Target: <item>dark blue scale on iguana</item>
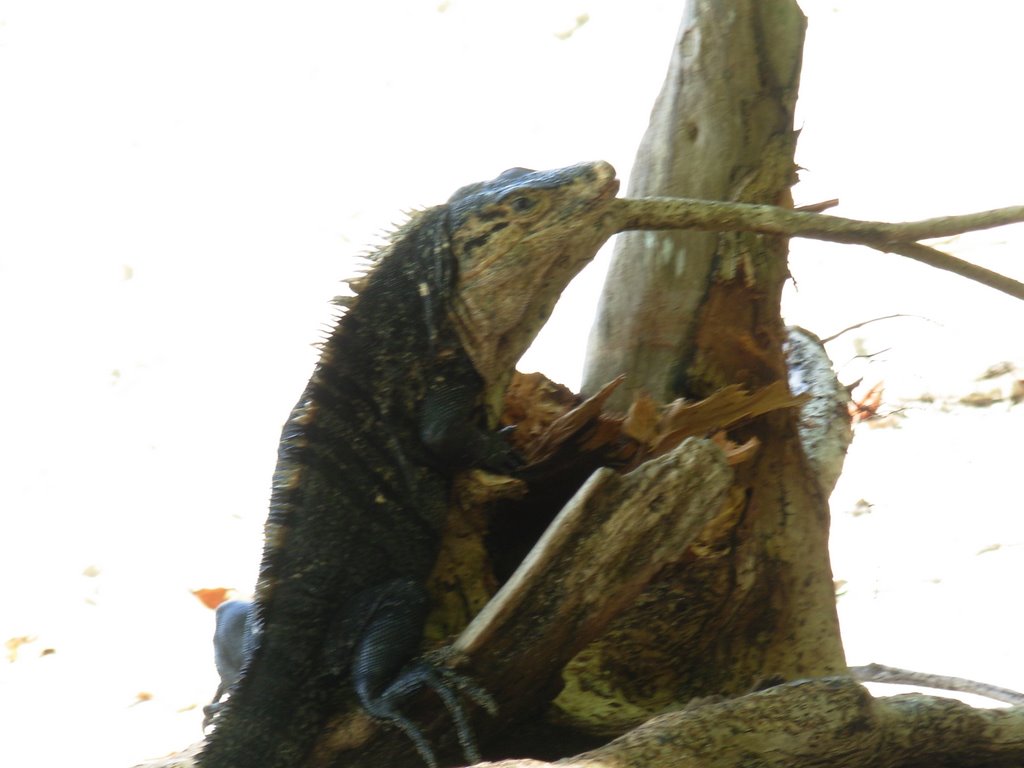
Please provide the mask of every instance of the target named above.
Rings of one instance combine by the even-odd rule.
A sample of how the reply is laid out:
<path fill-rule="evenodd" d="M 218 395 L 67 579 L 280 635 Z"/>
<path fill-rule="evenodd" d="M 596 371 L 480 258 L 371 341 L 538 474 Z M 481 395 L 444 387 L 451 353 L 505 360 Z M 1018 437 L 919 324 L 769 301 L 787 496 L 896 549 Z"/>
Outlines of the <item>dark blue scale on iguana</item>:
<path fill-rule="evenodd" d="M 215 629 L 213 642 L 215 664 L 220 680 L 211 703 L 203 708 L 204 718 L 202 724 L 204 731 L 224 706 L 223 696 L 240 680 L 242 671 L 254 649 L 256 639 L 253 632 L 255 619 L 252 602 L 242 600 L 229 600 L 219 605 L 216 610 Z"/>
<path fill-rule="evenodd" d="M 402 728 L 428 764 L 436 764 L 432 748 L 418 726 L 403 713 L 403 705 L 424 687 L 435 691 L 448 710 L 467 760 L 478 759 L 461 696 L 488 705 L 488 697 L 463 676 L 418 657 L 429 603 L 425 585 L 439 552 L 454 471 L 473 466 L 508 473 L 517 459 L 500 434 L 490 431 L 494 400 L 563 288 L 605 238 L 600 211 L 618 188 L 612 168 L 603 162 L 545 172 L 511 169 L 494 180 L 460 189 L 446 204 L 420 212 L 391 238 L 357 288 L 357 296 L 323 344 L 321 360 L 282 432 L 256 600 L 257 643 L 240 680 L 233 687 L 198 762 L 206 768 L 280 768 L 305 765 L 329 721 L 357 703 L 372 716 Z M 500 295 L 512 285 L 522 296 Z"/>

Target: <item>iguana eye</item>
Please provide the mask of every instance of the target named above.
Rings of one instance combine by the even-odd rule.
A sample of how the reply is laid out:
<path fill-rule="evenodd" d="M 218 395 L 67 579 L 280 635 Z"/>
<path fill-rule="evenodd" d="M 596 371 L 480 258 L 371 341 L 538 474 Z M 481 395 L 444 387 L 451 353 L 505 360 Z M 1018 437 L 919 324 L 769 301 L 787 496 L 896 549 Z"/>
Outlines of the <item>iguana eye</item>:
<path fill-rule="evenodd" d="M 536 201 L 530 197 L 524 196 L 519 196 L 511 199 L 511 206 L 514 212 L 519 213 L 526 213 L 535 207 Z"/>

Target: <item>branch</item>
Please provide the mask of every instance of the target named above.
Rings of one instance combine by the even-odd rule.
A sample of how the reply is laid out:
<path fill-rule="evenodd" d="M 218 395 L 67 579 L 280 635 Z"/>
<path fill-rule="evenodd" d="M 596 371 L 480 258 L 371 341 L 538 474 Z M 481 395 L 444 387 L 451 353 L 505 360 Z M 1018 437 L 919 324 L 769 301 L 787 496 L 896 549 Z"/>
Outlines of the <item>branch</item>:
<path fill-rule="evenodd" d="M 963 260 L 919 243 L 892 243 L 887 246 L 877 246 L 867 243 L 878 250 L 895 253 L 959 275 L 996 289 L 1014 297 L 1024 299 L 1024 284 L 1009 277 Z"/>
<path fill-rule="evenodd" d="M 831 677 L 788 683 L 738 698 L 689 707 L 654 718 L 603 747 L 556 763 L 560 768 L 656 768 L 670 765 L 676 768 L 739 768 L 754 765 L 770 768 L 816 768 L 837 764 L 850 768 L 891 768 L 910 765 L 1019 766 L 1024 758 L 1024 707 L 979 710 L 954 700 L 918 695 L 873 699 L 867 691 L 848 677 Z M 556 765 L 534 761 L 512 760 L 488 764 L 493 768 L 545 768 Z"/>
<path fill-rule="evenodd" d="M 902 313 L 895 313 L 862 321 L 846 327 L 826 337 L 820 338 L 820 343 L 824 345 L 836 340 L 841 336 L 849 332 L 863 327 L 876 322 L 892 319 L 907 317 L 920 319 L 935 322 L 919 315 L 915 315 Z"/>
<path fill-rule="evenodd" d="M 849 672 L 855 679 L 865 682 L 912 685 L 972 694 L 989 698 L 993 700 L 1015 705 L 1024 705 L 1024 693 L 986 683 L 961 678 L 917 672 L 873 663 L 869 665 L 850 667 Z"/>
<path fill-rule="evenodd" d="M 903 223 L 864 221 L 773 206 L 676 198 L 653 197 L 641 199 L 620 198 L 614 201 L 610 214 L 612 231 L 671 229 L 688 229 L 708 231 L 747 231 L 791 237 L 798 237 L 869 246 L 877 250 L 899 254 L 957 274 L 1024 300 L 1024 283 L 956 258 L 916 242 L 921 239 L 947 237 L 973 231 L 1024 222 L 1024 205 L 956 216 L 941 217 Z"/>
<path fill-rule="evenodd" d="M 1024 205 L 956 216 L 940 217 L 905 223 L 891 223 L 856 220 L 824 214 L 803 212 L 775 206 L 663 197 L 639 199 L 619 198 L 615 202 L 613 215 L 617 216 L 617 231 L 636 229 L 660 229 L 737 230 L 803 237 L 855 244 L 910 242 L 928 238 L 947 237 L 973 231 L 1024 222 Z"/>

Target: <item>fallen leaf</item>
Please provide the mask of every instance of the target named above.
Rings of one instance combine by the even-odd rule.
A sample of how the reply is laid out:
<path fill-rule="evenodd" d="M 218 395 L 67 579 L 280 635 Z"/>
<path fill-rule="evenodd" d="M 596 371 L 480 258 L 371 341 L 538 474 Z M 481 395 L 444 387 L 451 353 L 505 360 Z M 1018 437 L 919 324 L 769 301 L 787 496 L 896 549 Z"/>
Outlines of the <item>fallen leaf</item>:
<path fill-rule="evenodd" d="M 878 411 L 881 405 L 884 392 L 884 383 L 880 381 L 875 384 L 858 400 L 852 400 L 849 407 L 850 414 L 852 422 L 856 423 L 874 418 L 878 416 Z"/>
<path fill-rule="evenodd" d="M 5 646 L 7 650 L 7 658 L 9 662 L 14 662 L 17 657 L 18 650 L 22 645 L 34 642 L 37 638 L 34 636 L 29 636 L 25 635 L 11 638 L 6 641 Z"/>
<path fill-rule="evenodd" d="M 209 609 L 214 610 L 221 604 L 229 599 L 229 594 L 235 591 L 233 589 L 220 587 L 216 588 L 203 588 L 192 590 L 192 594 L 196 597 Z"/>

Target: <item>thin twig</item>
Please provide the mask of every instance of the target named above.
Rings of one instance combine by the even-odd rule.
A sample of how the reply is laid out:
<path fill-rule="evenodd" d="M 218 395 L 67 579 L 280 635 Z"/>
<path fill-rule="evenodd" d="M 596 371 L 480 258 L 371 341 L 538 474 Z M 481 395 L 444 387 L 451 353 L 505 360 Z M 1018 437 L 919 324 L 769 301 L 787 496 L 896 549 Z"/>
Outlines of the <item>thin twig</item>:
<path fill-rule="evenodd" d="M 621 198 L 615 201 L 617 230 L 678 228 L 721 231 L 741 230 L 860 244 L 873 244 L 905 242 L 956 235 L 966 232 L 1024 222 L 1024 206 L 1016 206 L 963 215 L 932 218 L 913 222 L 895 223 L 855 220 L 826 214 L 802 212 L 775 206 L 679 198 L 654 197 L 639 199 Z"/>
<path fill-rule="evenodd" d="M 1024 284 L 1005 275 L 954 257 L 933 248 L 914 242 L 892 243 L 886 246 L 869 245 L 879 250 L 895 253 L 978 282 L 1020 299 L 1024 299 Z"/>
<path fill-rule="evenodd" d="M 935 322 L 925 317 L 918 315 L 899 313 L 895 313 L 858 322 L 834 333 L 827 337 L 821 338 L 821 343 L 826 344 L 835 340 L 846 333 L 876 322 L 892 319 L 905 317 L 914 318 Z"/>

